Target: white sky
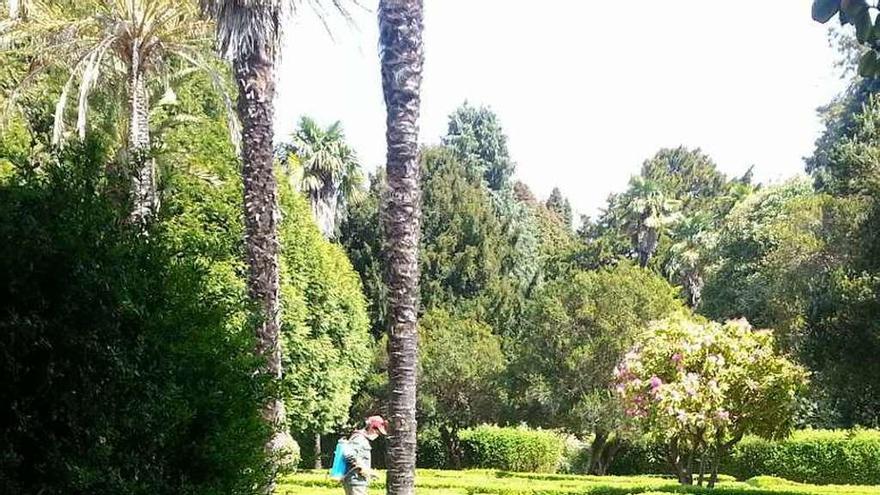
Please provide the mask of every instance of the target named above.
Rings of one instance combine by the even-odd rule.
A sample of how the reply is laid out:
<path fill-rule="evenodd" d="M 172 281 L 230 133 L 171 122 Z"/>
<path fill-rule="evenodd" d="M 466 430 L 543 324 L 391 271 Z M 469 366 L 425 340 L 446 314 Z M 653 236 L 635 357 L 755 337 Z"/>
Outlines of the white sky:
<path fill-rule="evenodd" d="M 425 63 L 422 99 L 421 141 L 435 144 L 445 132 L 448 114 L 464 101 L 488 105 L 500 116 L 520 178 L 542 199 L 557 185 L 580 213 L 595 214 L 611 192 L 622 190 L 644 160 L 661 148 L 682 145 L 702 148 L 730 175 L 741 174 L 753 163 L 758 181 L 775 181 L 800 173 L 821 127 L 814 109 L 830 100 L 843 86 L 832 65 L 835 55 L 826 43 L 826 27 L 811 21 L 809 0 L 540 0 L 425 0 Z M 334 18 L 332 40 L 315 16 L 307 13 L 289 27 L 279 78 L 276 124 L 277 139 L 285 139 L 304 113 L 326 125 L 339 119 L 367 171 L 384 165 L 384 112 L 377 49 L 376 0 L 361 1 L 370 11 L 358 11 L 354 29 Z"/>

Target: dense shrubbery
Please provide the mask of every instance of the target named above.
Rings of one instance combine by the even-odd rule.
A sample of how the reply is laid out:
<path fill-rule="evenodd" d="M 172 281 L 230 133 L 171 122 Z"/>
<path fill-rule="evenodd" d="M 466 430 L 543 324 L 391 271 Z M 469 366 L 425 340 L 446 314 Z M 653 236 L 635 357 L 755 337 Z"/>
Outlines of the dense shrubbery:
<path fill-rule="evenodd" d="M 798 482 L 821 484 L 880 484 L 880 430 L 804 430 L 796 432 L 785 440 L 771 441 L 753 437 L 747 437 L 735 447 L 730 455 L 722 463 L 721 471 L 742 480 L 764 475 L 775 476 Z M 611 473 L 617 475 L 644 474 L 672 474 L 672 469 L 666 460 L 666 448 L 658 443 L 643 441 L 626 445 L 618 454 L 610 469 Z"/>
<path fill-rule="evenodd" d="M 742 479 L 763 475 L 776 476 L 795 481 L 822 484 L 880 484 L 880 430 L 847 431 L 808 430 L 798 432 L 786 440 L 773 442 L 751 437 L 743 441 L 734 451 L 726 466 L 725 471 Z"/>
<path fill-rule="evenodd" d="M 72 150 L 34 170 L 19 170 L 0 185 L 0 357 L 0 459 L 0 493 L 181 494 L 250 494 L 265 476 L 263 446 L 266 431 L 257 407 L 264 401 L 262 387 L 253 379 L 252 333 L 242 284 L 222 284 L 212 271 L 213 254 L 206 251 L 197 256 L 174 241 L 175 236 L 168 224 L 158 224 L 146 235 L 138 235 L 123 223 L 124 211 L 107 199 L 110 185 L 103 175 L 104 158 L 96 145 Z"/>
<path fill-rule="evenodd" d="M 564 447 L 564 440 L 558 435 L 550 431 L 536 430 L 524 428 L 504 428 L 486 425 L 460 432 L 460 439 L 464 453 L 464 465 L 470 468 L 491 468 L 522 472 L 555 472 L 560 465 Z"/>
<path fill-rule="evenodd" d="M 282 217 L 279 228 L 282 309 L 281 313 L 284 377 L 282 388 L 287 404 L 288 418 L 296 433 L 324 432 L 345 421 L 353 392 L 366 371 L 361 364 L 369 357 L 368 317 L 359 279 L 341 248 L 325 240 L 312 220 L 307 201 L 291 187 L 287 178 L 279 177 L 279 200 Z M 172 120 L 175 112 L 201 116 L 199 123 L 173 126 L 162 135 L 162 142 L 167 151 L 158 157 L 164 172 L 164 201 L 160 214 L 177 248 L 205 265 L 220 286 L 244 287 L 243 227 L 239 165 L 220 117 L 218 105 L 211 93 L 196 81 L 177 89 L 180 108 L 165 109 L 160 118 Z"/>
<path fill-rule="evenodd" d="M 625 443 L 618 452 L 608 469 L 609 474 L 616 475 L 657 474 L 673 474 L 673 467 L 668 463 L 665 445 L 657 442 L 651 442 L 644 438 Z"/>

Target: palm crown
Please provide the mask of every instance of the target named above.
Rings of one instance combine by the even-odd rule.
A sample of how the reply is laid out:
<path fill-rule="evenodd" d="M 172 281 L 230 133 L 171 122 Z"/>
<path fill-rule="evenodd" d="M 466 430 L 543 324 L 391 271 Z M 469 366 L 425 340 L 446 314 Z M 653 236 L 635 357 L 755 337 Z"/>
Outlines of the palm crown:
<path fill-rule="evenodd" d="M 347 143 L 340 123 L 336 122 L 324 130 L 313 119 L 303 116 L 298 129 L 292 134 L 290 143 L 281 145 L 278 150 L 279 157 L 286 168 L 295 186 L 308 197 L 315 218 L 326 237 L 332 237 L 335 232 L 336 222 L 340 212 L 350 204 L 359 201 L 363 195 L 363 176 L 355 153 Z"/>

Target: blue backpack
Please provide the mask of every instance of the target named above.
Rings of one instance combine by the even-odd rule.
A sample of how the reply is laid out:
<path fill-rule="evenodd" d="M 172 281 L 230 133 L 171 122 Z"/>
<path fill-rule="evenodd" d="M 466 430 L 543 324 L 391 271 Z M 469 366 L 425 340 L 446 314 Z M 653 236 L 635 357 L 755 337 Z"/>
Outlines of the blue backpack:
<path fill-rule="evenodd" d="M 345 439 L 340 439 L 337 443 L 334 453 L 333 462 L 330 472 L 330 478 L 342 481 L 348 471 L 347 463 L 344 456 L 344 446 L 349 442 Z"/>

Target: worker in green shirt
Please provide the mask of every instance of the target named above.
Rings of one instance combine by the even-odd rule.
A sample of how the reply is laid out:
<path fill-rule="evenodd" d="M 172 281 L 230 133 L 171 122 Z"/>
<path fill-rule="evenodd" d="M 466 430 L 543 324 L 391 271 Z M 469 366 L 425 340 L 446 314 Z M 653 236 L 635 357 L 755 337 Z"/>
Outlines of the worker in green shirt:
<path fill-rule="evenodd" d="M 386 421 L 380 416 L 372 416 L 366 419 L 364 428 L 354 431 L 343 447 L 343 454 L 348 469 L 342 481 L 346 495 L 366 495 L 370 480 L 375 477 L 371 467 L 371 442 L 381 435 L 386 435 Z"/>

